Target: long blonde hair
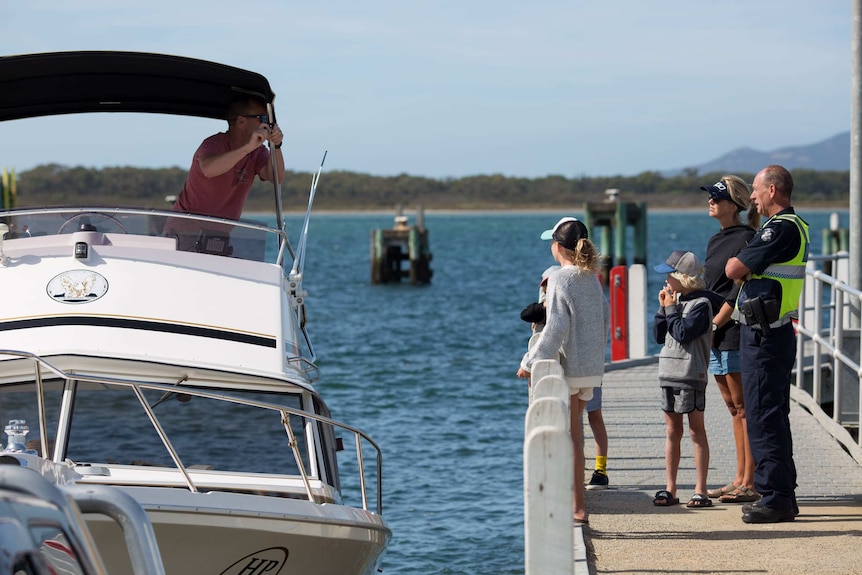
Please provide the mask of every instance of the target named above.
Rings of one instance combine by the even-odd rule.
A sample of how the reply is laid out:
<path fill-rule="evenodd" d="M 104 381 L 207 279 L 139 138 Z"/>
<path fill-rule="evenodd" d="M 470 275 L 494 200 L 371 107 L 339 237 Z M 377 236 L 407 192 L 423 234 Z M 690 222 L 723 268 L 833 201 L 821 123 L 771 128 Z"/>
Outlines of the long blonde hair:
<path fill-rule="evenodd" d="M 739 177 L 735 175 L 724 175 L 721 179 L 728 188 L 728 192 L 734 202 L 737 206 L 737 216 L 743 211 L 748 210 L 746 225 L 756 229 L 760 227 L 760 215 L 756 210 L 751 208 L 750 201 L 751 190 L 747 183 Z"/>

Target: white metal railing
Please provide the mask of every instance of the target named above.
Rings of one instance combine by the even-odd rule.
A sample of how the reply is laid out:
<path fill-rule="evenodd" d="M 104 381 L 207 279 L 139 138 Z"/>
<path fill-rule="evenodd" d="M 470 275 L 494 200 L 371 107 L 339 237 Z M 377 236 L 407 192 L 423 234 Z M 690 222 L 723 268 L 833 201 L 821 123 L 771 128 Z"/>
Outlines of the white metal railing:
<path fill-rule="evenodd" d="M 859 359 L 862 355 L 862 340 L 857 320 L 854 325 L 852 314 L 858 314 L 862 304 L 862 292 L 846 284 L 849 267 L 848 252 L 840 252 L 834 256 L 811 256 L 807 266 L 805 283 L 800 301 L 797 346 L 796 388 L 806 388 L 807 378 L 810 373 L 810 398 L 827 413 L 831 402 L 831 420 L 836 425 L 826 426 L 834 436 L 845 445 L 854 441 L 847 430 L 855 430 L 857 435 L 851 454 L 859 461 L 862 437 L 859 433 L 862 408 L 862 370 Z M 824 261 L 832 261 L 833 275 L 827 274 L 821 268 Z M 826 387 L 831 383 L 831 390 Z"/>
<path fill-rule="evenodd" d="M 45 412 L 44 379 L 58 378 L 66 382 L 103 384 L 111 387 L 131 389 L 138 399 L 145 413 L 175 465 L 182 475 L 189 490 L 194 492 L 198 490 L 187 466 L 183 463 L 153 410 L 153 406 L 143 397 L 142 390 L 153 390 L 168 394 L 174 394 L 198 397 L 239 405 L 244 405 L 279 414 L 300 477 L 309 501 L 316 502 L 309 475 L 306 471 L 302 454 L 290 423 L 291 416 L 314 421 L 340 429 L 353 435 L 356 452 L 356 463 L 363 509 L 369 510 L 367 472 L 361 441 L 366 441 L 375 452 L 376 512 L 382 515 L 382 454 L 380 448 L 374 440 L 361 430 L 322 415 L 274 403 L 237 397 L 188 386 L 150 382 L 60 369 L 40 356 L 24 351 L 0 349 L 0 357 L 20 358 L 33 360 L 34 377 L 37 393 L 41 447 L 43 457 L 53 456 L 53 460 L 60 464 L 65 456 L 59 448 L 52 455 L 47 452 L 49 444 L 47 434 L 49 426 Z M 314 442 L 309 441 L 309 461 L 315 461 L 317 457 L 313 446 Z"/>

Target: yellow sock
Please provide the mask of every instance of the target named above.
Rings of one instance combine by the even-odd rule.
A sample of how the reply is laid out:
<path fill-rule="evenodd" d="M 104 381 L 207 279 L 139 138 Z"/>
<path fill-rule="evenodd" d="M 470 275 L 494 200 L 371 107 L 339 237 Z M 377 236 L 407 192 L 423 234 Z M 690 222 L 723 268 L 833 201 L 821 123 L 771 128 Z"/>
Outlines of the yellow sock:
<path fill-rule="evenodd" d="M 601 472 L 605 474 L 607 473 L 607 456 L 596 456 L 595 470 Z"/>

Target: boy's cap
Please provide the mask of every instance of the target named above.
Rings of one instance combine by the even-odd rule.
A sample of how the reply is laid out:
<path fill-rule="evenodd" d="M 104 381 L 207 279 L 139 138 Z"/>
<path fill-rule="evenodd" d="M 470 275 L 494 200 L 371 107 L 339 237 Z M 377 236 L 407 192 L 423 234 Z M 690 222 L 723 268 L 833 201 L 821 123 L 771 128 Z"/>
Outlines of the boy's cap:
<path fill-rule="evenodd" d="M 579 220 L 573 217 L 565 217 L 560 219 L 552 229 L 544 231 L 540 237 L 544 240 L 552 240 L 557 242 L 567 249 L 575 249 L 580 238 L 588 239 L 589 235 L 586 226 Z"/>
<path fill-rule="evenodd" d="M 691 251 L 675 250 L 667 259 L 665 263 L 654 266 L 654 270 L 660 273 L 667 273 L 678 272 L 685 275 L 692 276 L 699 276 L 703 271 L 703 264 Z"/>

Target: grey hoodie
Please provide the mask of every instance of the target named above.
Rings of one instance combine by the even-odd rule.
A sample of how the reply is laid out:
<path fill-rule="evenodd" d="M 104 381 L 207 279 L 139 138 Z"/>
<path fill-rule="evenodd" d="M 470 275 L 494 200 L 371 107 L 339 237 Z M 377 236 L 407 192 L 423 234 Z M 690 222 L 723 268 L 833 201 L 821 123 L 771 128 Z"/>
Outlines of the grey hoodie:
<path fill-rule="evenodd" d="M 712 344 L 713 295 L 721 304 L 721 298 L 706 290 L 699 290 L 680 297 L 679 303 L 660 308 L 655 316 L 654 333 L 657 343 L 665 344 L 660 352 L 658 373 L 660 385 L 682 389 L 705 390 L 708 377 L 709 351 Z"/>

